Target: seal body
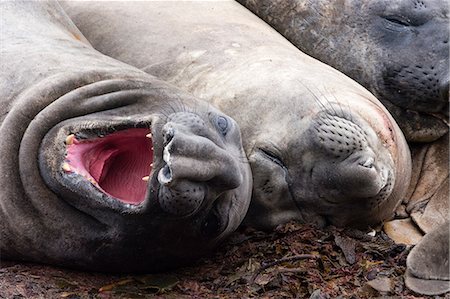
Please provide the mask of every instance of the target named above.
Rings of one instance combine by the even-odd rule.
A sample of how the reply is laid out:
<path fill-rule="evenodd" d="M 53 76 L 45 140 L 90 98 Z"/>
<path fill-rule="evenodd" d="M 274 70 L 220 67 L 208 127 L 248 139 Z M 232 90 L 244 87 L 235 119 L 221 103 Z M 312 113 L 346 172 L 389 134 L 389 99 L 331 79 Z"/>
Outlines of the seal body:
<path fill-rule="evenodd" d="M 438 0 L 400 0 L 393 3 L 387 0 L 379 1 L 369 1 L 349 0 L 341 1 L 321 0 L 317 1 L 307 0 L 238 0 L 283 35 L 302 51 L 340 70 L 370 90 L 389 110 L 398 122 L 408 141 L 427 142 L 436 140 L 448 132 L 449 88 L 449 2 Z"/>
<path fill-rule="evenodd" d="M 98 271 L 154 271 L 181 265 L 207 252 L 239 225 L 245 214 L 250 200 L 251 174 L 242 147 L 239 128 L 233 120 L 210 105 L 194 98 L 186 93 L 135 68 L 105 56 L 93 49 L 56 2 L 7 1 L 0 3 L 2 12 L 0 37 L 2 64 L 0 79 L 1 106 L 0 183 L 1 258 L 41 262 Z"/>
<path fill-rule="evenodd" d="M 206 2 L 68 2 L 62 4 L 68 14 L 96 49 L 110 56 L 135 66 L 211 102 L 236 119 L 242 130 L 244 147 L 252 169 L 253 179 L 252 203 L 247 216 L 247 224 L 259 227 L 269 228 L 291 219 L 321 224 L 367 226 L 391 217 L 394 209 L 401 199 L 409 182 L 410 168 L 409 152 L 402 133 L 384 107 L 365 89 L 341 73 L 300 52 L 278 33 L 234 1 Z"/>
<path fill-rule="evenodd" d="M 387 234 L 397 242 L 419 243 L 408 257 L 406 279 L 406 285 L 417 293 L 429 295 L 449 292 L 448 270 L 449 172 L 449 143 L 448 139 L 449 85 L 449 1 L 434 0 L 364 1 L 351 0 L 337 1 L 321 0 L 317 1 L 305 0 L 238 0 L 244 5 L 286 37 L 301 50 L 342 71 L 373 92 L 395 117 L 411 146 L 413 165 L 413 176 L 408 192 L 396 213 L 396 219 L 385 224 L 384 228 Z M 442 267 L 447 269 L 445 275 Z"/>
<path fill-rule="evenodd" d="M 397 120 L 410 144 L 413 162 L 413 178 L 404 202 L 397 212 L 397 216 L 403 218 L 410 215 L 421 231 L 427 233 L 448 219 L 449 201 L 448 183 L 449 173 L 448 113 L 449 97 L 449 2 L 433 0 L 420 1 L 400 0 L 394 3 L 387 1 L 327 1 L 290 0 L 286 1 L 270 0 L 255 1 L 251 0 L 240 0 L 240 2 L 275 28 L 301 50 L 340 70 L 359 82 L 373 92 L 386 106 Z"/>

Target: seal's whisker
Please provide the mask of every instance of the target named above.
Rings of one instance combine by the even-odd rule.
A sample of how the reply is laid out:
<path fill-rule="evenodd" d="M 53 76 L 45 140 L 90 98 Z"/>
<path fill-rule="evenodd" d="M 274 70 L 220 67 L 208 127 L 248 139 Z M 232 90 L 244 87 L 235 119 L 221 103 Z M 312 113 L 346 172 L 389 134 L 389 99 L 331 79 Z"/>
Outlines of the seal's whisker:
<path fill-rule="evenodd" d="M 348 111 L 352 111 L 350 105 L 348 101 L 346 101 L 347 107 L 348 107 Z M 353 121 L 352 115 L 350 112 L 349 115 L 350 121 L 354 122 Z"/>
<path fill-rule="evenodd" d="M 319 94 L 323 97 L 326 102 L 327 105 L 328 103 L 329 109 L 326 108 L 326 105 L 323 105 L 325 111 L 329 110 L 333 112 L 335 115 L 339 116 L 339 115 L 333 106 L 332 103 L 327 97 L 324 93 L 319 90 L 318 89 Z M 338 99 L 334 98 L 336 102 L 338 101 L 336 100 Z"/>
<path fill-rule="evenodd" d="M 326 111 L 326 105 L 322 103 L 318 96 L 314 93 L 312 89 L 310 88 L 300 80 L 297 80 L 300 84 L 304 86 L 312 95 L 314 100 L 318 105 L 320 108 Z M 320 91 L 319 92 L 320 94 Z"/>
<path fill-rule="evenodd" d="M 345 113 L 342 107 L 341 101 L 339 101 L 334 93 L 330 92 L 329 93 L 334 99 L 341 111 L 342 115 L 340 116 L 343 118 L 345 118 Z"/>

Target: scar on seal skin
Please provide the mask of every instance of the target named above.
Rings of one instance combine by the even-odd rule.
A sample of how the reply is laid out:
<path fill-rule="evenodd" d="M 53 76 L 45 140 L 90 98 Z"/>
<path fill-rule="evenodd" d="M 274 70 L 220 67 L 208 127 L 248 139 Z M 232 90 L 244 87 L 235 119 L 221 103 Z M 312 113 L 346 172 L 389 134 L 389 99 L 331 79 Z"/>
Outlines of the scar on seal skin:
<path fill-rule="evenodd" d="M 410 177 L 410 162 L 409 151 L 401 131 L 387 111 L 376 98 L 358 84 L 341 73 L 300 52 L 283 37 L 236 2 L 154 2 L 82 2 L 68 1 L 61 3 L 68 14 L 95 48 L 110 56 L 137 67 L 212 103 L 234 118 L 241 126 L 244 148 L 252 168 L 253 180 L 252 200 L 246 219 L 246 224 L 267 229 L 292 219 L 324 225 L 328 224 L 365 227 L 392 217 L 395 208 L 405 193 Z"/>
<path fill-rule="evenodd" d="M 1 122 L 0 165 L 0 208 L 1 258 L 37 262 L 104 272 L 159 271 L 189 263 L 208 252 L 233 231 L 242 221 L 249 205 L 251 190 L 251 173 L 242 145 L 239 128 L 235 121 L 215 108 L 162 81 L 135 68 L 104 55 L 93 49 L 56 2 L 24 1 L 5 1 L 0 3 L 2 13 L 0 38 L 2 63 L 0 75 Z"/>

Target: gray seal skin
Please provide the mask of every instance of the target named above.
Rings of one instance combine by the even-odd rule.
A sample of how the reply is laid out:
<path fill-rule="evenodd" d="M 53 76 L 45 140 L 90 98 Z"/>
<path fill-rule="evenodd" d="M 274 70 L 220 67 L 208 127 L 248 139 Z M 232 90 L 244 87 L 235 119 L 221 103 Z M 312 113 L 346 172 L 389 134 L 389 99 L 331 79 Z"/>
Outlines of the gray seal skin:
<path fill-rule="evenodd" d="M 57 3 L 34 1 L 2 1 L 0 9 L 2 13 L 0 38 L 2 63 L 0 78 L 1 105 L 0 194 L 1 258 L 38 262 L 98 271 L 128 272 L 133 271 L 157 271 L 185 264 L 206 253 L 240 224 L 248 207 L 251 189 L 251 172 L 242 147 L 239 129 L 235 121 L 208 104 L 135 68 L 105 56 L 93 49 Z"/>
<path fill-rule="evenodd" d="M 449 144 L 448 140 L 449 90 L 449 0 L 426 0 L 370 1 L 348 0 L 339 1 L 319 0 L 238 0 L 282 34 L 301 50 L 347 74 L 374 93 L 397 120 L 411 146 L 413 165 L 413 177 L 406 196 L 396 212 L 396 218 L 410 218 L 412 225 L 398 225 L 402 223 L 408 223 L 408 219 L 396 219 L 384 225 L 385 232 L 397 242 L 396 236 L 407 235 L 410 230 L 419 235 L 426 234 L 417 246 L 420 253 L 408 256 L 408 270 L 406 274 L 406 285 L 416 292 L 427 295 L 444 293 L 449 290 L 448 265 L 449 244 L 448 240 L 449 202 Z M 446 262 L 447 272 L 444 276 L 441 268 Z M 428 266 L 411 269 L 410 265 L 424 265 Z M 436 247 L 441 253 L 435 255 Z M 440 240 L 445 234 L 447 239 Z M 398 227 L 392 230 L 393 225 Z"/>
<path fill-rule="evenodd" d="M 412 249 L 406 260 L 407 270 L 405 276 L 405 283 L 408 288 L 418 293 L 428 295 L 438 295 L 450 292 L 450 269 L 449 258 L 450 254 L 449 250 L 450 236 L 450 222 L 448 219 L 436 229 L 424 236 L 422 241 Z"/>
<path fill-rule="evenodd" d="M 292 219 L 320 224 L 367 226 L 391 217 L 409 182 L 411 164 L 408 148 L 401 132 L 387 111 L 370 93 L 348 77 L 300 52 L 279 34 L 235 1 L 206 2 L 142 2 L 84 2 L 68 1 L 61 4 L 74 22 L 96 49 L 110 56 L 135 66 L 209 101 L 234 118 L 241 126 L 244 148 L 252 168 L 253 186 L 252 200 L 246 220 L 246 224 L 262 228 L 269 228 Z"/>
<path fill-rule="evenodd" d="M 237 0 L 268 23 L 302 51 L 338 69 L 370 90 L 388 109 L 398 122 L 408 141 L 427 142 L 436 140 L 448 132 L 449 92 L 449 0 L 399 0 L 394 2 L 389 0 L 376 1 L 346 0 L 342 1 L 322 0 Z"/>

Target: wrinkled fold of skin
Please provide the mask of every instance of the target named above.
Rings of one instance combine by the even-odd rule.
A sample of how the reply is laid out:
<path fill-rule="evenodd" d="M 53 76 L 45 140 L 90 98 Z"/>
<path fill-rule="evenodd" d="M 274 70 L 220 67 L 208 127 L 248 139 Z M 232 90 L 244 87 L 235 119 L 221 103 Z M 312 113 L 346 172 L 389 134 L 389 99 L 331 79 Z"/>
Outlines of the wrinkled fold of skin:
<path fill-rule="evenodd" d="M 135 66 L 215 104 L 235 119 L 241 127 L 244 147 L 252 168 L 253 180 L 252 202 L 246 220 L 247 224 L 263 228 L 270 228 L 292 219 L 324 225 L 329 224 L 344 226 L 368 226 L 389 218 L 405 193 L 410 177 L 410 156 L 403 135 L 385 108 L 366 90 L 346 76 L 300 52 L 285 39 L 253 14 L 234 1 L 204 2 L 149 1 L 129 2 L 69 2 L 61 2 L 64 9 L 94 47 L 103 53 Z"/>
<path fill-rule="evenodd" d="M 438 139 L 448 132 L 449 100 L 449 0 L 399 0 L 394 3 L 388 0 L 376 1 L 347 0 L 341 1 L 319 0 L 237 0 L 268 23 L 302 51 L 343 72 L 370 90 L 388 109 L 398 122 L 408 141 L 419 142 L 430 142 Z"/>
<path fill-rule="evenodd" d="M 94 50 L 56 2 L 24 1 L 5 1 L 0 4 L 1 17 L 1 57 L 0 90 L 1 94 L 0 197 L 1 258 L 39 262 L 98 271 L 155 271 L 185 264 L 206 253 L 240 224 L 248 207 L 251 189 L 251 172 L 242 147 L 239 129 L 234 120 L 206 103 L 133 67 L 108 57 Z"/>

